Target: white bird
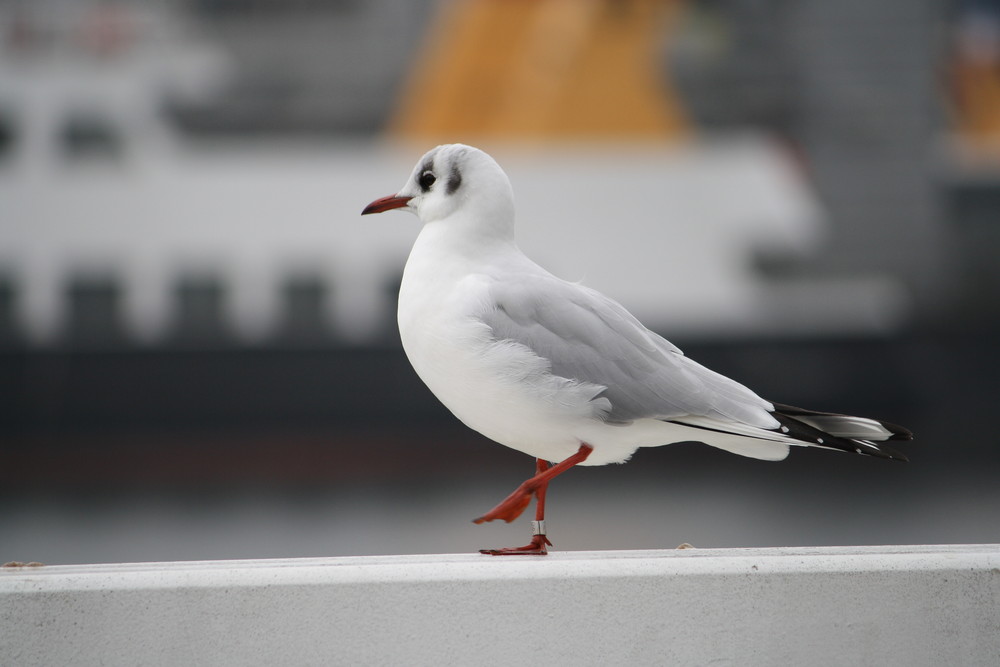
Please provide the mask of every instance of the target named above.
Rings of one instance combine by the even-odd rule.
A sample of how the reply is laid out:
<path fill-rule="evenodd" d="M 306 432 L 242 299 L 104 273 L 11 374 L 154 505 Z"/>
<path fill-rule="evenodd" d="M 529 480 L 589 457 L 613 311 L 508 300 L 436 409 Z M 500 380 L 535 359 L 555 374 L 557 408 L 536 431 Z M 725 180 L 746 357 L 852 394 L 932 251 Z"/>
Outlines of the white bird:
<path fill-rule="evenodd" d="M 372 201 L 362 214 L 406 208 L 424 223 L 406 263 L 399 294 L 398 323 L 403 347 L 415 371 L 439 400 L 466 425 L 491 439 L 537 458 L 536 474 L 476 522 L 517 519 L 535 495 L 537 502 L 532 541 L 524 547 L 484 550 L 488 554 L 545 554 L 550 543 L 544 529 L 545 492 L 550 479 L 575 465 L 601 465 L 626 461 L 638 448 L 695 440 L 741 455 L 766 460 L 784 460 L 791 445 L 814 446 L 900 460 L 906 457 L 881 443 L 912 438 L 908 430 L 879 420 L 805 410 L 768 402 L 744 386 L 689 359 L 676 346 L 646 328 L 621 305 L 596 291 L 556 277 L 525 256 L 515 242 L 513 193 L 507 175 L 489 155 L 471 146 L 454 144 L 435 147 L 421 158 L 404 187 L 396 194 Z"/>

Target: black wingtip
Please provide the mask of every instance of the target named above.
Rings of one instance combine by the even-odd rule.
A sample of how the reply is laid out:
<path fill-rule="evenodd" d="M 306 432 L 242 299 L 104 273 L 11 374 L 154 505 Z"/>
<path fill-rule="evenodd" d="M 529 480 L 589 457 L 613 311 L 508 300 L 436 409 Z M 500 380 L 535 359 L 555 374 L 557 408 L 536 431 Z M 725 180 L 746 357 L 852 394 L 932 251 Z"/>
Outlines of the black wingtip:
<path fill-rule="evenodd" d="M 906 441 L 914 440 L 914 434 L 908 429 L 899 425 L 879 420 L 879 423 L 888 430 L 892 432 L 892 436 L 887 440 Z"/>
<path fill-rule="evenodd" d="M 771 413 L 781 424 L 781 430 L 792 438 L 810 446 L 836 450 L 903 462 L 910 461 L 906 455 L 880 441 L 835 436 L 808 423 L 806 419 L 801 420 L 796 417 L 806 418 L 819 415 L 830 417 L 845 416 L 834 413 L 823 413 L 774 403 L 775 411 Z M 912 440 L 913 434 L 907 429 L 890 423 L 878 421 L 882 426 L 892 434 L 885 440 Z"/>
<path fill-rule="evenodd" d="M 851 416 L 839 413 L 835 413 L 810 410 L 779 403 L 771 403 L 774 407 L 774 413 L 783 415 L 794 418 L 815 416 L 822 417 L 846 417 L 851 418 Z M 907 428 L 894 423 L 872 418 L 864 418 L 878 423 L 891 434 L 884 440 L 908 441 L 914 439 L 914 434 Z"/>
<path fill-rule="evenodd" d="M 879 443 L 868 442 L 864 449 L 856 448 L 855 453 L 872 456 L 878 458 L 903 462 L 909 462 L 908 457 L 899 451 Z"/>

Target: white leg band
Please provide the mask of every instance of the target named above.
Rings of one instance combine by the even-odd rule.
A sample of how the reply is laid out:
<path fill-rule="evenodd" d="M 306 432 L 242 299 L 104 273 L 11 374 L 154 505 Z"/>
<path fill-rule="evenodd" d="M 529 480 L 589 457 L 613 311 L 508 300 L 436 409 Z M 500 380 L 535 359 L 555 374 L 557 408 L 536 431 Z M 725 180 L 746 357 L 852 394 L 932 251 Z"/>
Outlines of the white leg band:
<path fill-rule="evenodd" d="M 533 535 L 539 536 L 538 535 L 542 536 L 546 535 L 545 526 L 545 520 L 537 521 L 539 520 L 532 520 Z"/>

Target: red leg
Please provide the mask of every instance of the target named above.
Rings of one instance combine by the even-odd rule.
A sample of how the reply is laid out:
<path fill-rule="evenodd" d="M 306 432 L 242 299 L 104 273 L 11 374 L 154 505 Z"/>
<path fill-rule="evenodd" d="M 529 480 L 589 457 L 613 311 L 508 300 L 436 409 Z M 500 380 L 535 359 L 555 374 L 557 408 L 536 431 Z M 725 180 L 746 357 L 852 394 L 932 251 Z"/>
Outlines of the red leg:
<path fill-rule="evenodd" d="M 545 503 L 548 481 L 535 490 L 536 503 L 536 521 L 544 521 Z M 550 463 L 541 459 L 536 459 L 536 475 L 544 472 L 550 467 Z"/>
<path fill-rule="evenodd" d="M 588 458 L 593 449 L 591 445 L 583 443 L 577 452 L 561 462 L 550 467 L 524 482 L 512 493 L 494 508 L 482 516 L 473 521 L 478 524 L 497 519 L 502 519 L 509 523 L 516 519 L 524 510 L 530 502 L 532 496 L 539 487 L 546 485 L 551 479 Z"/>
<path fill-rule="evenodd" d="M 552 546 L 544 531 L 544 512 L 547 487 L 551 479 L 586 459 L 594 449 L 584 442 L 577 452 L 558 464 L 551 466 L 541 458 L 536 460 L 536 475 L 523 483 L 503 501 L 485 515 L 473 521 L 477 524 L 501 518 L 510 523 L 520 515 L 530 502 L 532 495 L 536 496 L 536 519 L 534 525 L 534 534 L 531 543 L 523 547 L 487 550 L 481 550 L 481 553 L 496 555 L 543 555 L 547 553 L 546 546 Z"/>
<path fill-rule="evenodd" d="M 523 547 L 495 549 L 481 549 L 480 553 L 491 555 L 547 555 L 546 547 L 552 545 L 545 534 L 544 525 L 544 513 L 545 499 L 548 482 L 544 482 L 534 492 L 536 500 L 536 518 L 533 523 L 534 533 L 531 542 Z M 549 468 L 550 464 L 543 459 L 536 459 L 536 476 L 544 472 Z"/>

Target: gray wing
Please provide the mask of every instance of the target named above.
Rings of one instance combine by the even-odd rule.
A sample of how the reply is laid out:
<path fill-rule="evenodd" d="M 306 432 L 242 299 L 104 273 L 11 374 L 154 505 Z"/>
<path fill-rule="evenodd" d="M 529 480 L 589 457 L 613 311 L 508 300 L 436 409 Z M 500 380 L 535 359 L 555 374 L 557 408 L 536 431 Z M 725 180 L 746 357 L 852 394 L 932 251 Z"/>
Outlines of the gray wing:
<path fill-rule="evenodd" d="M 773 406 L 745 387 L 688 359 L 678 348 L 646 328 L 618 303 L 593 290 L 549 276 L 529 275 L 493 284 L 491 290 L 492 303 L 482 317 L 498 340 L 511 340 L 523 345 L 550 362 L 552 374 L 607 387 L 601 395 L 613 405 L 607 421 L 628 422 L 641 418 L 667 419 L 696 415 L 741 422 L 764 428 L 773 428 L 777 424 L 767 413 Z"/>

